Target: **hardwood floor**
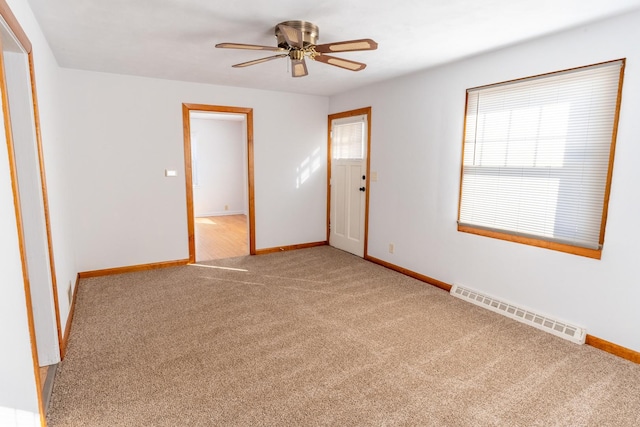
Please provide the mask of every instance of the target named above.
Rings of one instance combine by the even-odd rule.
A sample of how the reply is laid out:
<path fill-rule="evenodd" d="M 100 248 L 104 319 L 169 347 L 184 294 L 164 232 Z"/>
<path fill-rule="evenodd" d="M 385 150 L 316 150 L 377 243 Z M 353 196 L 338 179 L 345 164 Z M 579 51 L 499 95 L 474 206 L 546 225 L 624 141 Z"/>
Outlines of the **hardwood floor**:
<path fill-rule="evenodd" d="M 229 215 L 227 216 L 203 217 L 195 219 L 196 262 L 247 255 L 249 254 L 248 241 L 248 228 L 246 215 Z"/>

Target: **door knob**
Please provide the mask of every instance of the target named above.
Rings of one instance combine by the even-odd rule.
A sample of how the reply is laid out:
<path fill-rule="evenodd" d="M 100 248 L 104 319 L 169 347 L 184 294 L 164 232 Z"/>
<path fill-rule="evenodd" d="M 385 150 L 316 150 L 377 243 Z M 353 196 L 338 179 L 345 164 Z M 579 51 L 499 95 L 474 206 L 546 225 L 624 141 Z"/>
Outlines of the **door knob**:
<path fill-rule="evenodd" d="M 360 187 L 359 190 L 363 192 L 365 191 L 365 187 L 363 186 L 364 187 Z"/>

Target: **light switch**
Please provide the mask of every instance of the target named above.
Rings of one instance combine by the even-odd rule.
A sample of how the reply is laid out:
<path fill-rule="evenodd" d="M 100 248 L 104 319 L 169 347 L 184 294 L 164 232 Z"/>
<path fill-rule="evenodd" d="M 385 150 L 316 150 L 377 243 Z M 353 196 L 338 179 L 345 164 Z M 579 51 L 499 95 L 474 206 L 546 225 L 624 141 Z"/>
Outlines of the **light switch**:
<path fill-rule="evenodd" d="M 372 182 L 376 182 L 378 180 L 378 176 L 377 172 L 374 171 L 370 173 L 370 178 Z"/>
<path fill-rule="evenodd" d="M 168 177 L 175 177 L 177 176 L 177 172 L 178 171 L 174 170 L 165 169 L 165 176 Z"/>

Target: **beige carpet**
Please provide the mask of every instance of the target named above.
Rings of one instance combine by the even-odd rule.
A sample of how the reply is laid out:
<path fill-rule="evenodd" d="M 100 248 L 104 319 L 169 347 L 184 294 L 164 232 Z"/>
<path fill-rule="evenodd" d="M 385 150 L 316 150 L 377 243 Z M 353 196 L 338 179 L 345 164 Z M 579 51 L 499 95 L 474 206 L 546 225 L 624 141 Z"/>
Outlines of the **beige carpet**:
<path fill-rule="evenodd" d="M 327 246 L 255 257 L 243 257 L 209 263 L 250 270 L 246 272 L 192 266 L 81 280 L 67 356 L 58 369 L 48 419 L 49 427 L 94 426 L 353 426 L 357 425 L 486 426 L 640 426 L 640 366 L 587 346 L 578 346 L 454 298 L 446 292 Z"/>

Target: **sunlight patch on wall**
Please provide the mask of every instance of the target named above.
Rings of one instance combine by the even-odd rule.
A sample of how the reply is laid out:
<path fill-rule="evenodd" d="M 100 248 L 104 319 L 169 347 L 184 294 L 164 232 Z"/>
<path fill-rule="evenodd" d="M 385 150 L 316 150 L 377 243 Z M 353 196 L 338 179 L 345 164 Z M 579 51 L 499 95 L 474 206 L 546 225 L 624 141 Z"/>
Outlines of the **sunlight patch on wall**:
<path fill-rule="evenodd" d="M 314 173 L 321 167 L 320 153 L 320 149 L 319 147 L 314 150 L 312 154 L 304 159 L 300 166 L 296 168 L 296 189 L 299 189 L 311 176 Z"/>

